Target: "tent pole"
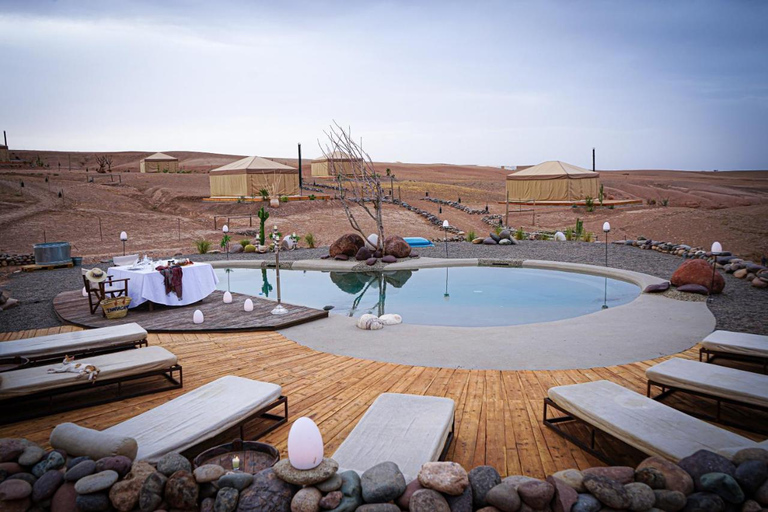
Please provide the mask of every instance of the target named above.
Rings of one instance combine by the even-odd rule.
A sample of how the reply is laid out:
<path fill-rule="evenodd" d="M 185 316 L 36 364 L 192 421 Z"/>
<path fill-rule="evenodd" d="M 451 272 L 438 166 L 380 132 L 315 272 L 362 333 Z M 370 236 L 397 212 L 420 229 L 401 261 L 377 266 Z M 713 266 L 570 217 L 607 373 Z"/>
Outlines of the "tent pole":
<path fill-rule="evenodd" d="M 301 143 L 298 143 L 298 158 L 299 178 L 299 182 L 300 196 L 302 191 L 303 186 L 302 175 L 302 162 L 301 147 Z"/>
<path fill-rule="evenodd" d="M 505 217 L 505 227 L 509 227 L 509 193 L 507 190 L 506 195 L 506 201 L 505 206 L 506 210 Z"/>

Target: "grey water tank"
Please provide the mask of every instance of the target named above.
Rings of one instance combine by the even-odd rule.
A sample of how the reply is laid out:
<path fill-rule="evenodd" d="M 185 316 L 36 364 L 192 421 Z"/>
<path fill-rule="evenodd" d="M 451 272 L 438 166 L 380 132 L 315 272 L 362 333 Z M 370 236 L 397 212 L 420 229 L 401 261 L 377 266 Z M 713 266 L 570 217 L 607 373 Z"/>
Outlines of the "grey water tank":
<path fill-rule="evenodd" d="M 72 261 L 70 252 L 71 250 L 69 242 L 52 242 L 48 243 L 34 244 L 35 263 L 38 265 L 51 265 L 71 263 Z"/>

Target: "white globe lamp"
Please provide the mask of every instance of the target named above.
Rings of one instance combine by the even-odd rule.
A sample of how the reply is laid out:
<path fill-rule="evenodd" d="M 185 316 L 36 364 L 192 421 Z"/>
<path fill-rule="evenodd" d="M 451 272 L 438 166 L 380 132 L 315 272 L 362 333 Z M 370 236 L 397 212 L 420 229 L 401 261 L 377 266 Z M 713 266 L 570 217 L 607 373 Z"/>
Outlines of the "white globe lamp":
<path fill-rule="evenodd" d="M 294 422 L 289 433 L 287 443 L 288 455 L 290 464 L 295 468 L 301 470 L 308 470 L 317 467 L 323 460 L 324 452 L 322 436 L 317 426 L 310 418 L 304 417 L 300 417 Z"/>
<path fill-rule="evenodd" d="M 193 323 L 196 324 L 202 324 L 204 321 L 204 316 L 201 310 L 196 310 L 193 314 Z"/>
<path fill-rule="evenodd" d="M 247 312 L 252 312 L 254 307 L 251 299 L 246 299 L 245 303 L 244 304 L 244 311 Z"/>
<path fill-rule="evenodd" d="M 711 248 L 711 252 L 714 254 L 723 252 L 723 250 L 722 246 L 720 242 L 715 241 L 712 245 Z"/>
<path fill-rule="evenodd" d="M 233 299 L 232 295 L 229 291 L 225 291 L 223 295 L 223 302 L 227 304 L 228 304 L 232 303 Z"/>

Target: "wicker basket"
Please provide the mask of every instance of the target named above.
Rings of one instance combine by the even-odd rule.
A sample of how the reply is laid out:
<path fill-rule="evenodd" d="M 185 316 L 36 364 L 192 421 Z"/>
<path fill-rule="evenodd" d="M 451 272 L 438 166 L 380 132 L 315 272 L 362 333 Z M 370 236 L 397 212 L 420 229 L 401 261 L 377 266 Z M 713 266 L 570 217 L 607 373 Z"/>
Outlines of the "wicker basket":
<path fill-rule="evenodd" d="M 107 319 L 117 319 L 125 317 L 128 311 L 129 306 L 131 302 L 131 297 L 117 297 L 115 298 L 110 298 L 102 300 L 100 304 Z"/>

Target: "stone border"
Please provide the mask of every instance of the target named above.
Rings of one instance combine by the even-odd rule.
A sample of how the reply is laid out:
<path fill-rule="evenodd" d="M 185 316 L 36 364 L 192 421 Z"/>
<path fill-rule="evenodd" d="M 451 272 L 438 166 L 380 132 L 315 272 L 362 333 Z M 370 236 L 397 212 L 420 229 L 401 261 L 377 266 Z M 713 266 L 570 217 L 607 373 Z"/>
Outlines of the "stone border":
<path fill-rule="evenodd" d="M 628 304 L 578 317 L 550 322 L 496 327 L 453 327 L 403 324 L 376 331 L 362 331 L 355 326 L 355 319 L 331 314 L 327 319 L 278 331 L 287 338 L 317 351 L 385 362 L 417 366 L 499 370 L 547 370 L 580 369 L 626 364 L 678 353 L 690 348 L 707 336 L 715 328 L 715 319 L 705 303 L 674 300 L 658 294 L 643 294 Z M 533 260 L 527 260 L 520 263 L 523 268 L 536 268 L 585 273 L 619 279 L 644 287 L 664 280 L 646 274 L 618 269 L 579 264 Z M 516 267 L 516 260 L 496 260 L 417 258 L 386 265 L 387 270 L 473 266 L 505 262 Z M 352 271 L 359 261 L 299 260 L 290 265 L 296 270 Z M 237 268 L 262 268 L 262 262 L 242 261 Z M 214 265 L 219 268 L 228 266 L 225 260 Z"/>

